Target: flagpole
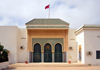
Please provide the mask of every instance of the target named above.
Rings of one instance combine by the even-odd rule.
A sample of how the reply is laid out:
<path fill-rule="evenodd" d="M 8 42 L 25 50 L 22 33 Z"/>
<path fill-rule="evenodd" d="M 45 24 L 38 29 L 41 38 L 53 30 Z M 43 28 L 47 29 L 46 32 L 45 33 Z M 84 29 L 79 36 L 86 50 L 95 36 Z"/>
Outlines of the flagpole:
<path fill-rule="evenodd" d="M 48 18 L 50 18 L 50 3 L 49 6 L 49 11 Z"/>

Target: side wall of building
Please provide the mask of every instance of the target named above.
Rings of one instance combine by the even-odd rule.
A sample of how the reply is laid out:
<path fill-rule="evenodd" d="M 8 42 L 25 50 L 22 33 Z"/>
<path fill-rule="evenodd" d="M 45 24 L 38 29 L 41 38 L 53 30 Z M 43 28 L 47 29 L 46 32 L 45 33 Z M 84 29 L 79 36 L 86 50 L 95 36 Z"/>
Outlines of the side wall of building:
<path fill-rule="evenodd" d="M 27 34 L 26 30 L 27 32 L 26 28 L 20 28 L 19 31 L 19 38 L 18 42 L 19 40 L 19 45 L 17 49 L 18 49 L 18 62 L 21 63 L 26 61 L 27 59 L 28 61 L 28 57 L 27 44 Z M 22 46 L 24 49 L 19 48 Z"/>
<path fill-rule="evenodd" d="M 79 61 L 79 46 L 81 46 L 81 62 L 85 64 L 85 49 L 84 36 L 84 31 L 81 31 L 80 33 L 76 35 L 77 47 L 77 61 Z"/>
<path fill-rule="evenodd" d="M 17 55 L 17 53 L 18 49 L 17 51 L 18 43 L 18 39 L 17 41 L 18 35 L 18 27 L 16 26 L 0 26 L 0 41 L 1 45 L 3 45 L 5 49 L 9 50 L 10 52 L 8 58 L 9 56 L 9 63 L 11 64 L 12 63 L 16 63 L 18 59 L 17 58 L 18 53 Z"/>
<path fill-rule="evenodd" d="M 85 39 L 85 63 L 87 64 L 98 65 L 99 64 L 100 66 L 100 59 L 96 59 L 96 51 L 99 50 L 100 52 L 100 29 L 86 29 L 85 31 L 84 29 Z M 91 56 L 87 55 L 87 52 L 90 51 L 93 53 Z M 99 36 L 99 37 L 98 38 L 98 36 Z"/>
<path fill-rule="evenodd" d="M 67 57 L 67 61 L 76 62 L 77 62 L 77 46 L 76 37 L 75 33 L 76 29 L 69 29 L 68 36 L 68 47 L 72 47 L 72 50 L 68 50 Z M 71 55 L 71 59 L 70 57 Z"/>

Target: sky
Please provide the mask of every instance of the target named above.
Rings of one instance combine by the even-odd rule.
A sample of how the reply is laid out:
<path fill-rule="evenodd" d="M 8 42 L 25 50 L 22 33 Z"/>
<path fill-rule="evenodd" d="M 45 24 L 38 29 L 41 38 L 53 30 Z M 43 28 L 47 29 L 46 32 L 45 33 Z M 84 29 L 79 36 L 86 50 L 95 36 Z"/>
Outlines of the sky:
<path fill-rule="evenodd" d="M 70 24 L 69 27 L 72 28 L 76 29 L 85 24 L 99 24 L 100 26 L 100 0 L 0 0 L 0 26 L 18 26 L 20 28 L 24 28 L 26 27 L 25 24 L 26 23 L 35 18 L 48 18 L 49 9 L 45 9 L 45 5 L 46 7 L 49 3 L 50 5 L 50 18 L 56 18 L 54 19 L 58 18 L 64 20 L 64 21 L 69 23 Z"/>

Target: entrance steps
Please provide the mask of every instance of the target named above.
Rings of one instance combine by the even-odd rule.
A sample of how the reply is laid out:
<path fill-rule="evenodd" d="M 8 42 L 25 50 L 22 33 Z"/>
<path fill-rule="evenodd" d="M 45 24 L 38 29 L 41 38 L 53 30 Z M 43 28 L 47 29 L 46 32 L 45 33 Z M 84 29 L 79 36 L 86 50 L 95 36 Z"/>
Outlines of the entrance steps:
<path fill-rule="evenodd" d="M 86 67 L 90 65 L 78 63 L 70 63 L 72 64 L 66 63 L 27 63 L 29 64 L 21 63 L 17 63 L 13 64 L 10 64 L 9 67 Z"/>

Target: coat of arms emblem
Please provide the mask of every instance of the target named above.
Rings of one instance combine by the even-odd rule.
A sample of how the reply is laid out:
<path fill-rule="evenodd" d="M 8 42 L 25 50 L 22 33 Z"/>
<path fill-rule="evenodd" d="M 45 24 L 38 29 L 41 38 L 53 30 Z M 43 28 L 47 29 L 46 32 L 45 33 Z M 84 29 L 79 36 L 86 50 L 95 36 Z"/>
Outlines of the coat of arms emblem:
<path fill-rule="evenodd" d="M 50 49 L 50 46 L 48 45 L 47 44 L 46 49 Z"/>

